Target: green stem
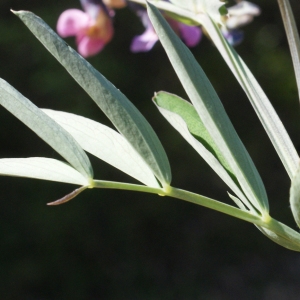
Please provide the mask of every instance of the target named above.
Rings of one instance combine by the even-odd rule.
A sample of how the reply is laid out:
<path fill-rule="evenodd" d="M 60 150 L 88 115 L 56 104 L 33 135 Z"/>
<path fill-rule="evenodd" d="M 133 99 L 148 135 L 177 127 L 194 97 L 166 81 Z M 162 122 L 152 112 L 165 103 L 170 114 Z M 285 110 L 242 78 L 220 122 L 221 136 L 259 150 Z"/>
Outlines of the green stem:
<path fill-rule="evenodd" d="M 175 188 L 170 186 L 165 189 L 161 188 L 156 188 L 145 186 L 140 185 L 108 181 L 94 180 L 94 184 L 93 187 L 97 188 L 101 188 L 118 189 L 127 190 L 157 194 L 163 196 L 167 196 L 179 199 L 196 204 L 218 211 L 226 214 L 243 220 L 249 222 L 253 223 L 259 226 L 265 226 L 264 218 L 258 215 L 254 215 L 253 213 L 246 211 L 204 196 L 187 191 Z M 266 216 L 267 219 L 270 216 Z"/>
<path fill-rule="evenodd" d="M 167 196 L 179 199 L 186 201 L 206 207 L 223 213 L 242 220 L 255 224 L 259 226 L 264 226 L 263 216 L 256 215 L 248 211 L 239 209 L 235 207 L 218 201 L 204 196 L 187 191 L 171 187 L 170 186 L 170 190 Z"/>
<path fill-rule="evenodd" d="M 207 197 L 187 191 L 179 189 L 169 186 L 165 188 L 155 188 L 141 185 L 107 181 L 95 180 L 94 181 L 90 188 L 100 188 L 117 189 L 151 193 L 154 194 L 158 194 L 162 196 L 167 196 L 179 199 L 199 205 L 218 211 L 239 219 L 255 224 L 258 228 L 261 231 L 272 240 L 282 246 L 291 250 L 300 251 L 300 234 L 289 227 L 270 217 L 268 214 L 263 216 L 255 215 L 248 211 L 243 210 Z"/>
<path fill-rule="evenodd" d="M 142 192 L 157 194 L 161 195 L 165 193 L 163 189 L 164 188 L 156 188 L 142 185 L 125 183 L 121 182 L 106 181 L 100 180 L 93 180 L 93 184 L 89 187 L 94 188 L 98 188 L 115 189 L 128 190 Z"/>

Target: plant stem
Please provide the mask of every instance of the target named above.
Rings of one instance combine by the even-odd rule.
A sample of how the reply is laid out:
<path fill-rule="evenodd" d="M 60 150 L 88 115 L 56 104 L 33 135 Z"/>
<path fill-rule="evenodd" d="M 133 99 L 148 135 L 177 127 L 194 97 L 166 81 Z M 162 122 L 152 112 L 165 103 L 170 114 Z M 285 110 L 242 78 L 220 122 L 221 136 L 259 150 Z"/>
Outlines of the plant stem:
<path fill-rule="evenodd" d="M 210 198 L 197 194 L 187 191 L 175 188 L 170 186 L 164 189 L 162 188 L 156 188 L 140 185 L 108 181 L 94 180 L 94 184 L 93 187 L 97 188 L 101 188 L 118 189 L 127 190 L 157 194 L 163 196 L 167 196 L 179 199 L 196 204 L 218 211 L 226 214 L 243 220 L 249 222 L 253 223 L 259 226 L 265 226 L 264 217 L 254 214 L 248 211 L 243 210 Z"/>
<path fill-rule="evenodd" d="M 243 210 L 207 197 L 187 191 L 169 186 L 164 188 L 157 188 L 140 185 L 117 182 L 94 180 L 93 185 L 89 187 L 127 190 L 157 194 L 163 196 L 167 196 L 179 199 L 206 207 L 245 221 L 255 224 L 265 235 L 275 242 L 284 247 L 296 251 L 300 251 L 300 234 L 294 230 L 274 219 L 267 214 L 262 216 L 256 215 L 251 212 Z"/>
<path fill-rule="evenodd" d="M 142 192 L 157 194 L 161 195 L 165 195 L 163 188 L 156 188 L 142 185 L 125 183 L 121 182 L 108 181 L 98 180 L 94 180 L 92 186 L 91 184 L 91 188 L 98 188 L 115 189 L 128 190 Z"/>

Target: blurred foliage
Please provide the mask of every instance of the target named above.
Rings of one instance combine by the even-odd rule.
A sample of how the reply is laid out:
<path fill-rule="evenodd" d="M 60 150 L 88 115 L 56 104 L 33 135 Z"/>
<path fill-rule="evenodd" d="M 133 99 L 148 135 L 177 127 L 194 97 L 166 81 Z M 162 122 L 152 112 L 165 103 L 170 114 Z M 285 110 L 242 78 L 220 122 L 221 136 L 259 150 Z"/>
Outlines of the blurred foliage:
<path fill-rule="evenodd" d="M 0 235 L 1 246 L 0 265 L 0 299 L 214 299 L 299 299 L 300 256 L 273 243 L 262 235 L 254 226 L 210 210 L 177 200 L 124 191 L 102 190 L 88 190 L 69 203 L 58 207 L 46 207 L 46 203 L 56 199 L 71 191 L 74 186 L 26 179 L 1 177 L 0 184 L 1 190 Z M 160 115 L 151 101 L 154 91 L 165 90 L 186 97 L 184 92 L 162 48 L 158 43 L 150 53 L 133 54 L 129 52 L 130 39 L 144 31 L 141 23 L 131 11 L 124 9 L 117 12 L 115 19 L 115 37 L 102 53 L 90 59 L 91 63 L 131 99 L 153 126 L 168 153 L 173 173 L 173 185 L 230 203 L 225 186 L 197 155 Z M 105 116 L 55 60 L 8 9 L 29 10 L 40 16 L 53 28 L 60 13 L 67 8 L 80 7 L 79 1 L 1 0 L 0 7 L 0 75 L 38 106 L 72 112 L 109 124 Z M 288 202 L 289 179 L 245 95 L 210 41 L 204 37 L 202 42 L 192 50 L 216 89 L 230 117 L 251 155 L 263 179 L 269 196 L 272 216 L 295 228 Z M 237 49 L 261 84 L 287 128 L 298 150 L 300 146 L 299 129 L 299 104 L 293 70 L 284 31 L 276 1 L 255 0 L 262 8 L 262 15 L 245 28 L 245 40 Z M 56 157 L 55 152 L 5 110 L 0 108 L 0 157 L 24 157 L 35 156 Z M 104 163 L 91 157 L 97 179 L 134 181 Z M 299 25 L 300 4 L 298 0 L 292 0 L 292 4 Z M 70 38 L 66 41 L 74 47 L 74 40 Z"/>

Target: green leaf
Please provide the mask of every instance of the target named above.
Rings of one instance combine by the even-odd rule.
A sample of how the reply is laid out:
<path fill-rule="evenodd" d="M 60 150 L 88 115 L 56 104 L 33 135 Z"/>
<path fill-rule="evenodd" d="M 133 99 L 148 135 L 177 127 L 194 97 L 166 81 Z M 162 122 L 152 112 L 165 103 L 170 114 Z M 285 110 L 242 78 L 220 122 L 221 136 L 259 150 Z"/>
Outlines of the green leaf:
<path fill-rule="evenodd" d="M 185 1 L 179 0 L 171 0 L 169 1 L 179 7 L 183 8 L 195 14 L 199 14 L 203 13 L 207 14 L 218 23 L 221 24 L 223 23 L 222 18 L 223 15 L 227 14 L 227 10 L 225 6 L 223 1 L 217 0 L 183 0 Z"/>
<path fill-rule="evenodd" d="M 72 135 L 78 143 L 82 146 L 84 150 L 92 154 L 147 185 L 154 187 L 160 187 L 152 171 L 132 146 L 127 141 L 124 137 L 114 130 L 104 125 L 89 119 L 74 114 L 58 111 L 43 109 L 44 112 L 53 119 Z"/>
<path fill-rule="evenodd" d="M 159 92 L 154 96 L 153 100 L 161 113 L 169 122 L 183 137 L 201 156 L 231 189 L 243 202 L 249 209 L 253 211 L 253 207 L 249 202 L 240 189 L 239 185 L 228 164 L 228 163 L 208 132 L 195 109 L 190 103 L 175 95 L 164 92 Z M 244 209 L 244 205 L 240 205 L 241 203 L 235 200 L 239 207 Z"/>
<path fill-rule="evenodd" d="M 300 100 L 300 41 L 296 23 L 295 20 L 289 0 L 278 0 L 278 2 L 280 9 L 285 29 L 292 57 L 294 69 L 296 75 L 296 79 L 298 90 L 298 95 Z"/>
<path fill-rule="evenodd" d="M 256 226 L 263 234 L 274 242 L 286 248 L 291 250 L 300 252 L 300 234 L 294 230 L 282 223 L 272 218 L 268 225 L 267 223 L 268 228 L 260 226 Z"/>
<path fill-rule="evenodd" d="M 162 44 L 163 45 L 172 64 L 191 101 L 211 136 L 233 171 L 242 189 L 246 196 L 256 209 L 263 214 L 268 210 L 268 201 L 264 186 L 258 173 L 246 149 L 240 140 L 229 119 L 220 100 L 208 79 L 188 48 L 183 44 L 164 19 L 156 8 L 152 5 L 148 3 L 148 11 L 150 19 Z"/>
<path fill-rule="evenodd" d="M 291 179 L 294 175 L 298 166 L 299 157 L 295 148 L 287 132 L 272 105 L 262 89 L 249 69 L 230 44 L 226 40 L 223 36 L 217 24 L 208 16 L 203 14 L 198 16 L 198 20 L 203 26 L 235 76 L 247 95 L 253 107 L 278 154 L 287 172 Z"/>
<path fill-rule="evenodd" d="M 241 210 L 246 210 L 245 205 L 244 207 L 244 202 L 243 202 L 238 198 L 233 195 L 232 196 L 229 192 L 228 195 L 236 204 L 240 209 L 241 207 Z"/>
<path fill-rule="evenodd" d="M 11 176 L 31 178 L 60 182 L 69 183 L 79 185 L 86 186 L 90 184 L 88 179 L 72 167 L 65 163 L 58 160 L 48 158 L 40 157 L 33 157 L 29 158 L 12 158 L 0 159 L 0 175 L 5 176 Z"/>
<path fill-rule="evenodd" d="M 157 136 L 147 121 L 130 101 L 117 88 L 95 69 L 75 51 L 70 47 L 41 19 L 32 13 L 24 10 L 19 12 L 14 12 L 48 50 L 64 67 L 79 84 L 90 96 L 108 117 L 119 131 L 143 158 L 163 185 L 169 185 L 171 178 L 171 172 L 167 156 Z"/>
<path fill-rule="evenodd" d="M 204 147 L 216 157 L 227 171 L 229 173 L 233 176 L 232 171 L 228 163 L 210 135 L 198 114 L 193 105 L 189 102 L 173 94 L 166 92 L 157 92 L 153 98 L 154 103 L 159 107 L 179 115 L 183 119 L 186 124 L 189 131 L 198 141 L 202 143 Z"/>
<path fill-rule="evenodd" d="M 298 169 L 293 179 L 292 178 L 292 182 L 290 190 L 290 202 L 292 213 L 297 224 L 300 228 L 300 164 L 298 168 Z"/>
<path fill-rule="evenodd" d="M 4 80 L 0 79 L 0 104 L 26 125 L 63 157 L 77 170 L 87 178 L 93 178 L 93 171 L 89 159 L 83 150 L 70 134 L 44 113 L 36 106 L 16 90 Z"/>

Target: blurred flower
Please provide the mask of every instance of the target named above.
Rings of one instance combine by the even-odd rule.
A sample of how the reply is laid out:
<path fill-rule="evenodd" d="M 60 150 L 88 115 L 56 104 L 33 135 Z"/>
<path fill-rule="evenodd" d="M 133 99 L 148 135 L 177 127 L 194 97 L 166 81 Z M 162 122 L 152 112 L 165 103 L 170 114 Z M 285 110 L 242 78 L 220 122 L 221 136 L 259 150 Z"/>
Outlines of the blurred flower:
<path fill-rule="evenodd" d="M 236 46 L 240 44 L 243 40 L 244 39 L 244 35 L 243 31 L 236 29 L 229 30 L 226 28 L 221 28 L 221 32 L 228 42 L 230 44 L 234 46 Z"/>
<path fill-rule="evenodd" d="M 112 8 L 122 8 L 126 6 L 127 5 L 127 1 L 125 0 L 103 0 L 103 2 L 107 7 Z"/>
<path fill-rule="evenodd" d="M 235 29 L 243 26 L 253 21 L 254 17 L 260 15 L 261 11 L 259 7 L 256 5 L 250 2 L 246 1 L 242 1 L 237 4 L 233 6 L 228 8 L 228 12 L 229 16 L 228 20 L 226 22 L 226 27 L 229 29 Z"/>
<path fill-rule="evenodd" d="M 151 50 L 155 44 L 158 41 L 158 37 L 153 27 L 145 9 L 139 8 L 135 10 L 137 14 L 140 18 L 145 28 L 144 33 L 135 37 L 132 42 L 130 48 L 132 52 L 145 52 Z M 168 22 L 176 33 L 180 36 L 187 46 L 192 47 L 197 45 L 201 39 L 202 35 L 202 31 L 201 31 L 200 27 L 193 26 L 189 26 L 172 19 L 167 18 Z"/>
<path fill-rule="evenodd" d="M 148 16 L 145 8 L 137 4 L 132 3 L 125 0 L 80 0 L 84 11 L 77 9 L 69 9 L 63 12 L 58 19 L 57 28 L 57 32 L 63 37 L 75 36 L 78 51 L 82 56 L 86 57 L 94 55 L 101 51 L 106 44 L 112 39 L 113 33 L 112 18 L 115 13 L 113 9 L 122 8 L 128 5 L 133 9 L 140 18 L 145 28 L 145 32 L 133 38 L 130 48 L 132 52 L 145 52 L 151 50 L 158 40 L 157 35 Z M 228 8 L 228 17 L 225 23 L 225 26 L 221 28 L 223 34 L 230 44 L 235 45 L 239 44 L 243 39 L 244 34 L 239 28 L 251 22 L 255 16 L 260 15 L 260 8 L 256 5 L 250 2 L 241 0 L 235 5 Z M 189 48 L 197 45 L 202 37 L 202 31 L 200 27 L 196 26 L 190 26 L 173 19 L 165 17 L 173 29 Z"/>
<path fill-rule="evenodd" d="M 60 16 L 57 23 L 57 31 L 60 36 L 64 37 L 75 36 L 78 49 L 78 51 L 82 56 L 86 57 L 94 55 L 101 51 L 106 44 L 112 39 L 113 33 L 113 28 L 111 18 L 108 11 L 101 1 L 81 0 L 84 11 L 77 9 L 69 9 L 63 12 Z"/>
<path fill-rule="evenodd" d="M 237 29 L 248 24 L 253 21 L 254 17 L 260 15 L 261 11 L 259 6 L 247 1 L 241 1 L 233 6 L 228 8 L 228 12 L 229 16 L 226 22 L 226 27 L 221 29 L 224 36 L 228 41 L 232 45 L 237 45 L 242 42 L 244 36 L 243 31 Z"/>

